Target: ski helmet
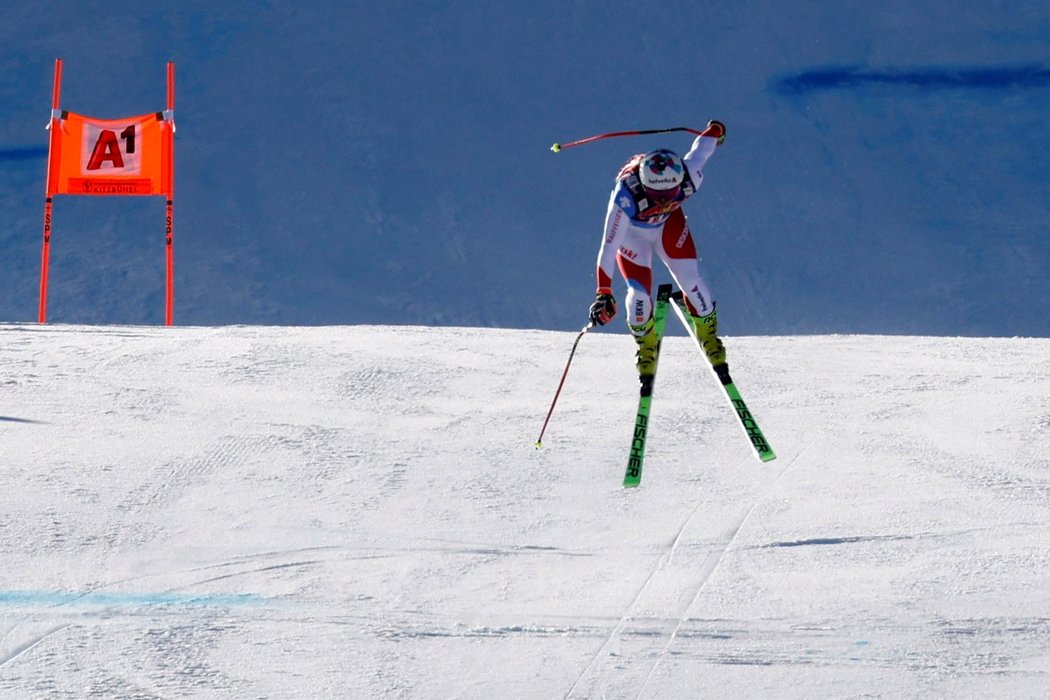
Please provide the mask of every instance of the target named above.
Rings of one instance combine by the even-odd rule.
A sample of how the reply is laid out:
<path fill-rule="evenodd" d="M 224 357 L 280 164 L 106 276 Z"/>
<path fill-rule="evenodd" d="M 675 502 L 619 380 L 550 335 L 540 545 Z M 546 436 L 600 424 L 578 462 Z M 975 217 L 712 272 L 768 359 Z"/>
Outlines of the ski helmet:
<path fill-rule="evenodd" d="M 643 186 L 648 190 L 659 192 L 664 192 L 677 189 L 683 181 L 685 176 L 684 169 L 680 158 L 672 151 L 665 149 L 660 149 L 646 154 L 639 166 L 639 178 Z"/>

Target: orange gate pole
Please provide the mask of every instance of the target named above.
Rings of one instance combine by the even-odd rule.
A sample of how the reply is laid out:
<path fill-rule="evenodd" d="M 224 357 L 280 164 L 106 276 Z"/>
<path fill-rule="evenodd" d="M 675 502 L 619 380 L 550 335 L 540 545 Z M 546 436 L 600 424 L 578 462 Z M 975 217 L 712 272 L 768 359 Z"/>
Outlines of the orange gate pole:
<path fill-rule="evenodd" d="M 169 326 L 173 325 L 174 287 L 173 220 L 174 186 L 173 188 L 174 152 L 174 63 L 169 61 L 167 65 L 167 106 L 166 119 L 169 125 L 162 145 L 166 152 L 166 169 L 164 174 L 166 198 L 166 218 L 165 235 L 166 257 L 166 292 L 165 325 Z"/>
<path fill-rule="evenodd" d="M 52 220 L 52 199 L 58 188 L 59 166 L 57 160 L 60 156 L 61 140 L 61 129 L 59 108 L 62 62 L 59 57 L 55 64 L 51 117 L 49 123 L 49 153 L 44 215 L 39 306 L 38 311 L 38 323 L 46 323 L 46 312 Z"/>

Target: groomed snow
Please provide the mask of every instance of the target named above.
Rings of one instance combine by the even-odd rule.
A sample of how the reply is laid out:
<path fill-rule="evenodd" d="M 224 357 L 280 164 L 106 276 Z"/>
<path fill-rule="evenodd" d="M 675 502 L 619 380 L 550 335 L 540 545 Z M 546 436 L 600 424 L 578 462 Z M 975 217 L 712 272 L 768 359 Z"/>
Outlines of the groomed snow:
<path fill-rule="evenodd" d="M 412 327 L 103 327 L 0 324 L 0 694 L 4 697 L 397 698 L 1044 697 L 1050 679 L 1050 340 L 851 336 L 729 337 L 733 375 L 779 457 L 759 464 L 697 352 L 682 335 L 667 338 L 656 388 L 647 461 L 640 489 L 621 488 L 636 398 L 631 342 L 620 326 L 584 337 L 540 450 L 533 447 L 575 334 L 562 332 Z"/>

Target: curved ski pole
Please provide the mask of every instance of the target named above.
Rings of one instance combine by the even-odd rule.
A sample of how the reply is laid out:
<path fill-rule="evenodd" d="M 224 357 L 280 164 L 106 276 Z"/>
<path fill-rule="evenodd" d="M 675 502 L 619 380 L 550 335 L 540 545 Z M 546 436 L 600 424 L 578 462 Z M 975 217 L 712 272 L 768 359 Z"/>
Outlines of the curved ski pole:
<path fill-rule="evenodd" d="M 537 449 L 542 448 L 542 438 L 561 392 L 577 347 L 584 335 L 596 325 L 592 321 L 582 328 L 578 334 L 574 342 L 552 402 L 535 445 Z"/>
<path fill-rule="evenodd" d="M 672 127 L 672 128 L 626 131 L 605 133 L 565 143 L 555 143 L 551 146 L 551 150 L 556 153 L 562 150 L 613 137 L 645 135 L 683 131 L 698 135 L 703 132 L 687 127 Z"/>

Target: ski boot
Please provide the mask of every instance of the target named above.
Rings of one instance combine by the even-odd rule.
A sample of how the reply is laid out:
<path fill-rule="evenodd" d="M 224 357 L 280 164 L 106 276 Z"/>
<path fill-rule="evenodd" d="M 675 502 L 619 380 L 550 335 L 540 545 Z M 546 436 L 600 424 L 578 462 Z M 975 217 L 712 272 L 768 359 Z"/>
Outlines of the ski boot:
<path fill-rule="evenodd" d="M 724 344 L 717 335 L 717 309 L 713 309 L 708 315 L 704 316 L 691 315 L 691 320 L 697 337 L 712 367 L 719 379 L 726 383 L 729 377 Z"/>
<path fill-rule="evenodd" d="M 651 391 L 655 373 L 659 344 L 659 340 L 654 330 L 655 320 L 651 317 L 643 326 L 628 325 L 631 332 L 637 344 L 636 359 L 636 365 L 642 387 L 643 395 Z"/>

